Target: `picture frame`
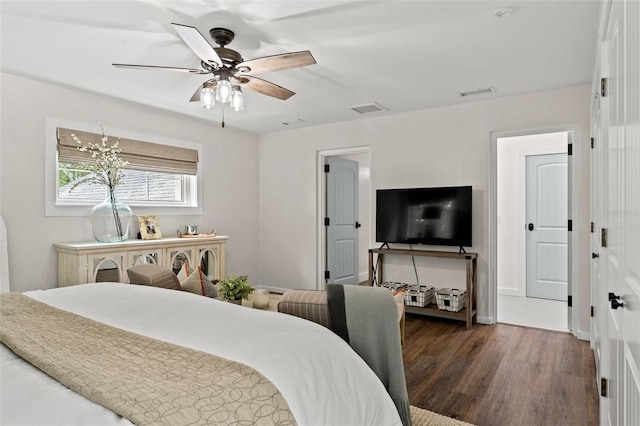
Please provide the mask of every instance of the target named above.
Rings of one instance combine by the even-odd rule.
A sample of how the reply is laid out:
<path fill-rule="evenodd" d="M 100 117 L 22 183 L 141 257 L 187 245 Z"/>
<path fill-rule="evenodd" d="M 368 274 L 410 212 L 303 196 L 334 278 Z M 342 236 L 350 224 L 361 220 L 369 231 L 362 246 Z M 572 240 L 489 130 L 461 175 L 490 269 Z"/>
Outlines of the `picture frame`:
<path fill-rule="evenodd" d="M 137 215 L 140 232 L 141 240 L 148 240 L 159 239 L 163 237 L 162 236 L 157 217 L 154 215 Z"/>

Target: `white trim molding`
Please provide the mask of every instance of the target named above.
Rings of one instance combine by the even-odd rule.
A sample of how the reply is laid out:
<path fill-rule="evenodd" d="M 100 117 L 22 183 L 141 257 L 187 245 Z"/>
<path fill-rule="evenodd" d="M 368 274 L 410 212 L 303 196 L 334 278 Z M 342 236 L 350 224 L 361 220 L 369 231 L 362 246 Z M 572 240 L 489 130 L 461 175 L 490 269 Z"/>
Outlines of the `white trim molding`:
<path fill-rule="evenodd" d="M 569 328 L 574 335 L 582 338 L 584 331 L 578 330 L 581 310 L 585 309 L 580 289 L 581 278 L 580 273 L 580 261 L 579 257 L 581 216 L 580 207 L 580 144 L 581 138 L 579 125 L 573 124 L 539 128 L 497 132 L 491 133 L 490 138 L 489 160 L 490 164 L 489 173 L 489 215 L 488 219 L 489 239 L 489 263 L 488 267 L 489 289 L 489 318 L 482 318 L 482 323 L 487 320 L 492 324 L 497 323 L 497 296 L 498 292 L 497 283 L 497 140 L 501 138 L 538 134 L 562 132 L 568 132 L 568 139 L 572 146 L 572 155 L 568 156 L 569 177 L 569 204 L 568 208 L 569 218 L 574 225 L 569 240 L 569 264 L 568 270 L 573 309 L 570 308 Z"/>
<path fill-rule="evenodd" d="M 98 123 L 92 125 L 71 120 L 47 116 L 45 126 L 45 216 L 61 216 L 79 217 L 88 216 L 90 208 L 86 205 L 76 206 L 71 205 L 61 206 L 56 205 L 57 177 L 57 152 L 56 127 L 62 127 L 101 134 L 102 130 Z M 197 149 L 200 163 L 196 177 L 197 194 L 191 194 L 196 197 L 197 205 L 193 206 L 170 207 L 162 206 L 134 206 L 135 214 L 189 215 L 203 215 L 202 190 L 202 144 L 167 138 L 162 136 L 147 134 L 109 127 L 108 134 L 120 137 L 141 140 L 147 140 L 162 144 Z"/>

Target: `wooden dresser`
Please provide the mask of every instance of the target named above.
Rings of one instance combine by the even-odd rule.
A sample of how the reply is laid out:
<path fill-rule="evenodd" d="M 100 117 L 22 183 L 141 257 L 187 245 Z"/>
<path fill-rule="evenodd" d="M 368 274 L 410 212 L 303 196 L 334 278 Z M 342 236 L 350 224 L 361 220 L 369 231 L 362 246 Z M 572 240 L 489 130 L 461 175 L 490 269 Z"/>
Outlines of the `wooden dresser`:
<path fill-rule="evenodd" d="M 225 278 L 225 248 L 228 237 L 223 236 L 196 238 L 164 238 L 156 240 L 127 240 L 123 242 L 115 243 L 86 242 L 58 243 L 53 244 L 58 254 L 58 287 L 105 281 L 128 282 L 127 269 L 142 263 L 153 263 L 173 270 L 177 273 L 186 259 L 192 269 L 200 265 L 203 271 L 212 282 Z"/>

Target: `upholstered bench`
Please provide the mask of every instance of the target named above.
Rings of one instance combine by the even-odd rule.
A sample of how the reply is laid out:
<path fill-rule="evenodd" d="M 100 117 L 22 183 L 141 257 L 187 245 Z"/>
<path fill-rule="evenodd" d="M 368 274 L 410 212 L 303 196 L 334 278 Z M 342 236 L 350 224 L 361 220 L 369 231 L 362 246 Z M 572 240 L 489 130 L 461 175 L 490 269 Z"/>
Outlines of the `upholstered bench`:
<path fill-rule="evenodd" d="M 323 290 L 307 290 L 293 289 L 285 292 L 277 306 L 278 312 L 284 313 L 306 319 L 317 323 L 331 329 L 330 317 L 328 311 L 327 298 L 327 293 Z M 404 342 L 405 319 L 405 313 L 403 299 L 397 298 L 401 341 Z"/>
<path fill-rule="evenodd" d="M 278 312 L 284 313 L 303 318 L 315 322 L 324 326 L 330 329 L 330 320 L 328 312 L 327 299 L 327 295 L 326 291 L 316 290 L 286 290 L 277 306 Z"/>

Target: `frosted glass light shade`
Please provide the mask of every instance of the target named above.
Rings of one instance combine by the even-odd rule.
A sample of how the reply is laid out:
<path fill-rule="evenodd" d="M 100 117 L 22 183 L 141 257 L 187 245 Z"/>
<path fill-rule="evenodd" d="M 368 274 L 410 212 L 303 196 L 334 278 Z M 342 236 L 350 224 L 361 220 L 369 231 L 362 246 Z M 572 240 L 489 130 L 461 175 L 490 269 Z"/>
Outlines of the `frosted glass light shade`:
<path fill-rule="evenodd" d="M 200 103 L 203 108 L 210 109 L 214 108 L 215 104 L 215 89 L 208 87 L 203 87 L 201 90 L 200 99 Z"/>
<path fill-rule="evenodd" d="M 227 103 L 231 101 L 232 85 L 228 80 L 220 79 L 217 84 L 216 89 L 216 94 L 215 98 L 217 102 Z"/>
<path fill-rule="evenodd" d="M 240 86 L 233 86 L 233 90 L 231 96 L 231 109 L 234 111 L 240 111 L 244 109 L 244 104 L 243 95 Z"/>

